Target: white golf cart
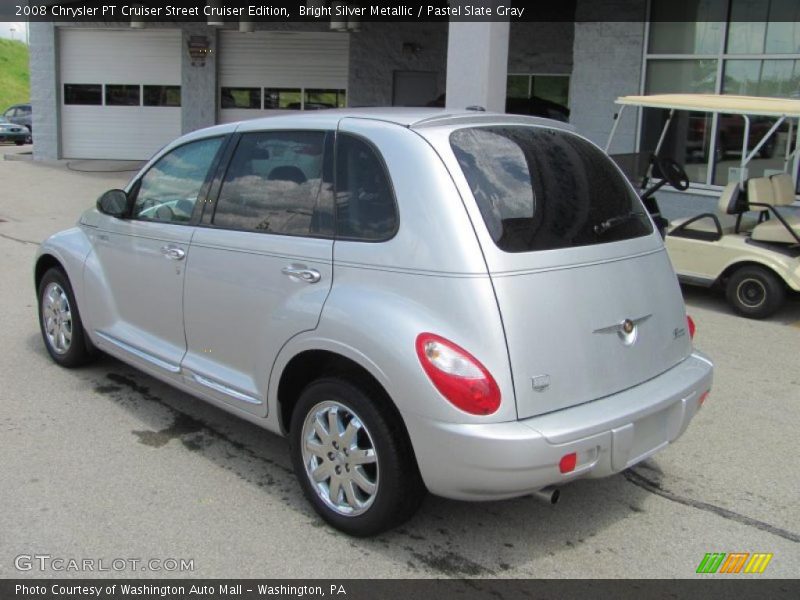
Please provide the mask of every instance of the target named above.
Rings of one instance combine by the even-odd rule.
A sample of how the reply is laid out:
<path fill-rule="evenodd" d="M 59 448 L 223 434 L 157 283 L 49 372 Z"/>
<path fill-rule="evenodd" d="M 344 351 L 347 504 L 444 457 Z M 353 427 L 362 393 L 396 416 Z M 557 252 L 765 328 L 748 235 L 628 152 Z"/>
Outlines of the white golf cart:
<path fill-rule="evenodd" d="M 723 289 L 730 304 L 738 314 L 752 318 L 764 318 L 779 310 L 789 293 L 800 292 L 800 211 L 795 205 L 800 144 L 800 100 L 759 97 L 695 94 L 665 94 L 661 95 L 619 97 L 616 102 L 620 106 L 606 148 L 610 147 L 622 113 L 627 106 L 666 109 L 668 113 L 652 156 L 643 159 L 641 154 L 619 155 L 618 163 L 635 184 L 640 185 L 642 199 L 662 232 L 674 268 L 680 280 L 685 283 Z M 739 154 L 738 167 L 728 168 L 728 181 L 719 198 L 717 211 L 669 222 L 662 217 L 654 193 L 668 184 L 682 191 L 689 187 L 689 178 L 684 167 L 664 152 L 664 144 L 677 111 L 688 111 L 681 121 L 683 155 L 688 158 L 699 155 L 701 162 L 712 155 L 718 170 L 725 168 L 723 162 L 729 153 Z M 759 158 L 759 176 L 748 177 L 748 167 Z M 782 156 L 774 156 L 778 146 L 784 146 Z M 731 149 L 731 139 L 735 139 L 740 149 Z M 710 115 L 719 114 L 715 126 Z M 718 142 L 712 146 L 709 139 L 715 137 Z M 716 136 L 708 131 L 716 128 Z"/>

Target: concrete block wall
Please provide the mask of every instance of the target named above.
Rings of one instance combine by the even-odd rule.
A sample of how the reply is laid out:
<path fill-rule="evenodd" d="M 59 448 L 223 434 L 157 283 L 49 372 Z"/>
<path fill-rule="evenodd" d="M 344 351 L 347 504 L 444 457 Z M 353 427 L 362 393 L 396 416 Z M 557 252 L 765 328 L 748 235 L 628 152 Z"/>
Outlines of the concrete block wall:
<path fill-rule="evenodd" d="M 30 59 L 30 88 L 33 120 L 32 124 L 35 138 L 34 155 L 36 159 L 51 160 L 59 157 L 59 126 L 60 86 L 57 74 L 58 59 L 56 29 L 53 23 L 45 22 L 29 22 Z"/>
<path fill-rule="evenodd" d="M 510 30 L 508 73 L 533 74 L 570 74 L 573 69 L 573 58 L 574 24 L 569 22 L 541 23 L 532 22 L 528 23 L 512 23 Z"/>
<path fill-rule="evenodd" d="M 445 92 L 446 76 L 446 56 L 448 33 L 448 23 L 361 23 L 361 31 L 350 35 L 350 67 L 348 87 L 348 105 L 353 106 L 390 106 L 392 102 L 394 71 L 431 71 L 437 73 L 437 96 Z"/>
<path fill-rule="evenodd" d="M 612 116 L 619 109 L 613 102 L 620 95 L 639 94 L 640 86 L 646 24 L 642 21 L 646 0 L 578 0 L 574 28 L 573 63 L 570 97 L 571 121 L 580 133 L 604 147 L 613 123 Z M 634 150 L 637 113 L 636 109 L 626 108 L 615 136 L 615 142 L 609 152 L 630 152 Z M 597 16 L 614 14 L 622 18 L 629 14 L 632 21 L 606 22 L 592 22 L 587 20 Z"/>
<path fill-rule="evenodd" d="M 187 133 L 197 129 L 214 125 L 217 120 L 217 60 L 218 40 L 217 27 L 210 27 L 202 23 L 185 23 L 182 27 L 182 72 L 181 87 L 182 103 L 181 110 L 182 132 Z M 188 41 L 192 35 L 200 35 L 209 37 L 211 53 L 207 57 L 204 65 L 192 65 L 190 56 L 187 50 Z"/>

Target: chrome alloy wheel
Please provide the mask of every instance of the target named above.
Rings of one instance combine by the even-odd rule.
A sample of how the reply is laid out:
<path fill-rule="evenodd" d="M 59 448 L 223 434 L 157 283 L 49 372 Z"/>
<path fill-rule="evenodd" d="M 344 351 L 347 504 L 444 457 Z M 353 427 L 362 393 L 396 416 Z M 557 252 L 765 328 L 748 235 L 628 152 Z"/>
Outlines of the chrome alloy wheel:
<path fill-rule="evenodd" d="M 72 339 L 73 327 L 72 312 L 66 292 L 58 283 L 50 282 L 45 289 L 42 301 L 42 318 L 47 339 L 52 350 L 59 355 L 65 354 L 69 351 Z"/>
<path fill-rule="evenodd" d="M 364 513 L 370 508 L 378 491 L 379 479 L 377 456 L 372 438 L 359 417 L 352 410 L 335 401 L 324 401 L 315 406 L 307 413 L 302 430 L 302 456 L 307 476 L 318 496 L 330 508 L 343 516 L 356 516 Z"/>

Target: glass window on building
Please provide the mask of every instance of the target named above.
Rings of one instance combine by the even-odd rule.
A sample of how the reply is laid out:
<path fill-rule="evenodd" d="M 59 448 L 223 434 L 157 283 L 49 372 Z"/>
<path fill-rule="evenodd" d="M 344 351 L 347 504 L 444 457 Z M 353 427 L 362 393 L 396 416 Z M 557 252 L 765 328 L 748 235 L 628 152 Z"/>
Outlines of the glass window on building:
<path fill-rule="evenodd" d="M 302 94 L 301 89 L 297 88 L 264 88 L 264 109 L 279 109 L 298 110 L 301 108 Z"/>
<path fill-rule="evenodd" d="M 261 109 L 261 88 L 243 88 L 223 87 L 221 90 L 221 108 L 226 109 Z"/>
<path fill-rule="evenodd" d="M 667 93 L 709 93 L 794 98 L 800 98 L 800 4 L 795 0 L 689 0 L 679 3 L 669 0 L 652 0 L 645 69 L 644 93 L 648 94 Z M 744 119 L 737 115 L 686 114 L 678 111 L 663 146 L 663 153 L 684 165 L 693 184 L 722 186 L 737 177 L 743 152 L 752 153 L 774 124 L 776 119 L 751 117 L 748 139 L 744 139 Z M 762 143 L 747 166 L 747 177 L 756 177 L 782 170 L 789 131 L 788 124 L 783 124 Z M 642 112 L 640 151 L 653 152 L 668 112 L 647 109 Z"/>
<path fill-rule="evenodd" d="M 563 121 L 567 121 L 569 116 L 569 76 L 565 75 L 535 74 L 509 74 L 507 78 L 506 105 L 506 112 L 514 114 L 522 114 L 546 117 Z"/>

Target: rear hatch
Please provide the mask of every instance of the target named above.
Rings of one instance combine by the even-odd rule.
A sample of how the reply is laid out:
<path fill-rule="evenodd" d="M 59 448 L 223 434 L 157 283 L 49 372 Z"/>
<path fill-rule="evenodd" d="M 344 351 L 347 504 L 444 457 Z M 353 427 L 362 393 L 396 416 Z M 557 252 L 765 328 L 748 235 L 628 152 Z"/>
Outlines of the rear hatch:
<path fill-rule="evenodd" d="M 456 129 L 448 136 L 456 164 L 456 182 L 475 202 L 466 201 L 482 246 L 504 324 L 516 394 L 518 418 L 527 418 L 580 404 L 630 388 L 664 372 L 688 356 L 691 346 L 681 294 L 664 247 L 641 203 L 616 166 L 596 146 L 568 131 L 539 126 L 491 125 Z"/>

